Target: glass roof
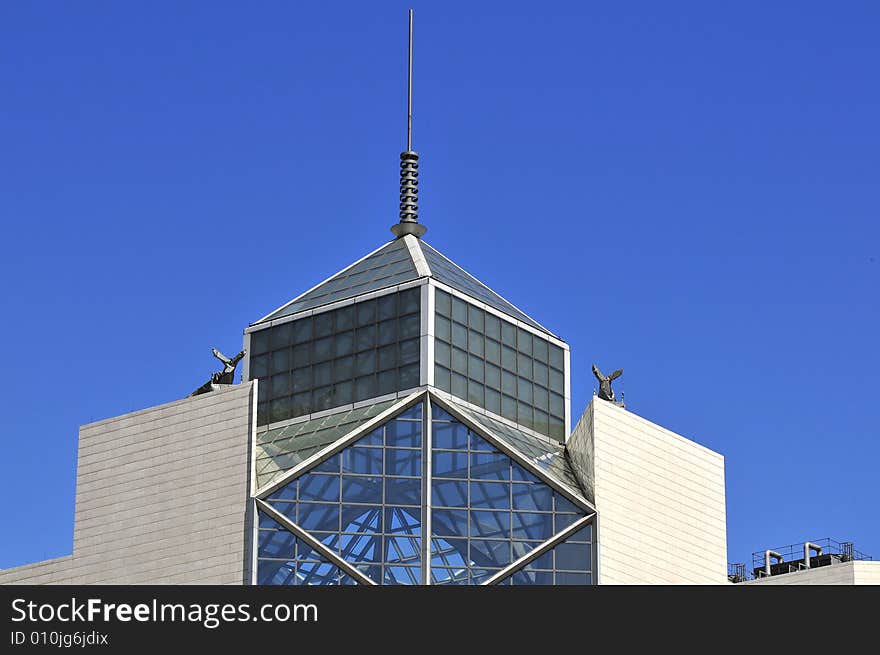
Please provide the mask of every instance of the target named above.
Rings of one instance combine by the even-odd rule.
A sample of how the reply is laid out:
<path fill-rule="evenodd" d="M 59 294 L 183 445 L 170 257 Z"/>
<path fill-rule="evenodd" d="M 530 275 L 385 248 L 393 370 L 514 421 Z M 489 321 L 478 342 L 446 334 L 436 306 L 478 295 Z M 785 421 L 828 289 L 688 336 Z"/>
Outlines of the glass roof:
<path fill-rule="evenodd" d="M 422 240 L 420 246 L 434 278 L 485 303 L 490 306 L 536 328 L 548 333 L 549 331 L 531 318 L 519 310 L 495 292 L 487 287 L 474 277 L 462 269 Z"/>
<path fill-rule="evenodd" d="M 465 416 L 489 431 L 489 432 L 541 468 L 546 474 L 578 497 L 583 497 L 574 472 L 565 452 L 563 445 L 551 440 L 532 435 L 482 414 L 465 409 L 453 401 L 446 400 Z"/>
<path fill-rule="evenodd" d="M 346 410 L 316 419 L 298 422 L 287 426 L 265 430 L 257 434 L 256 463 L 257 487 L 262 487 L 268 484 L 279 475 L 297 465 L 378 415 L 397 401 L 390 400 L 351 410 Z"/>
<path fill-rule="evenodd" d="M 419 275 L 414 264 L 404 239 L 397 239 L 348 269 L 342 271 L 316 288 L 300 296 L 263 320 L 267 321 L 370 292 L 418 279 Z"/>
<path fill-rule="evenodd" d="M 410 237 L 404 237 L 390 242 L 358 263 L 342 271 L 313 289 L 303 294 L 263 319 L 261 323 L 357 296 L 362 294 L 387 288 L 423 277 L 414 263 L 409 245 L 420 249 L 429 268 L 431 277 L 508 315 L 548 334 L 552 333 L 423 241 Z"/>

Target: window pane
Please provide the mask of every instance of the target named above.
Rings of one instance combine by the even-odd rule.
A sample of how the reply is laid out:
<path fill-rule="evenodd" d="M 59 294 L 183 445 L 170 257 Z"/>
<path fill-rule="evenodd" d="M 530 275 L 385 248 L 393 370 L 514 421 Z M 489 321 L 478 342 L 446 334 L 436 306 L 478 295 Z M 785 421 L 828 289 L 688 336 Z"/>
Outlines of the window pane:
<path fill-rule="evenodd" d="M 396 343 L 398 333 L 396 320 L 389 320 L 379 323 L 377 329 L 378 337 L 377 339 L 378 345 L 386 345 Z"/>
<path fill-rule="evenodd" d="M 397 304 L 398 297 L 396 293 L 394 293 L 378 298 L 378 321 L 395 318 L 397 315 Z"/>
<path fill-rule="evenodd" d="M 438 289 L 435 292 L 435 308 L 437 312 L 446 316 L 451 316 L 451 296 L 445 292 Z"/>
<path fill-rule="evenodd" d="M 343 475 L 341 487 L 342 489 L 342 501 L 348 503 L 382 504 L 382 489 L 380 477 L 358 477 Z"/>
<path fill-rule="evenodd" d="M 468 454 L 464 451 L 456 451 L 450 452 L 440 451 L 436 451 L 432 453 L 433 467 L 432 474 L 437 477 L 460 478 L 466 478 L 468 473 Z"/>
<path fill-rule="evenodd" d="M 472 508 L 495 509 L 508 509 L 510 506 L 510 485 L 505 482 L 473 481 L 470 484 L 470 500 Z"/>
<path fill-rule="evenodd" d="M 530 356 L 532 353 L 532 334 L 522 329 L 518 329 L 518 336 L 517 349 L 523 353 Z"/>
<path fill-rule="evenodd" d="M 420 447 L 421 443 L 422 429 L 422 425 L 421 421 L 415 421 L 395 420 L 386 425 L 386 432 L 385 441 L 386 445 L 400 447 Z"/>
<path fill-rule="evenodd" d="M 590 574 L 586 573 L 557 572 L 555 575 L 555 585 L 587 585 L 591 584 L 591 578 Z"/>
<path fill-rule="evenodd" d="M 434 346 L 435 362 L 447 368 L 451 367 L 451 350 L 448 344 L 435 339 Z"/>
<path fill-rule="evenodd" d="M 337 357 L 348 355 L 352 353 L 354 349 L 354 333 L 351 331 L 346 331 L 336 335 L 334 339 L 334 355 Z"/>
<path fill-rule="evenodd" d="M 506 455 L 499 453 L 471 453 L 471 478 L 485 479 L 510 480 L 510 460 Z"/>
<path fill-rule="evenodd" d="M 466 327 L 457 323 L 453 323 L 452 328 L 452 344 L 464 350 L 467 350 L 467 343 L 468 331 Z"/>
<path fill-rule="evenodd" d="M 526 569 L 512 575 L 512 584 L 517 585 L 553 585 L 553 571 L 543 571 Z"/>
<path fill-rule="evenodd" d="M 468 524 L 468 512 L 464 510 L 437 509 L 432 512 L 432 532 L 437 535 L 444 536 L 467 536 Z"/>
<path fill-rule="evenodd" d="M 339 479 L 338 475 L 323 475 L 315 473 L 308 474 L 300 478 L 300 485 L 299 496 L 300 500 L 315 500 L 331 502 L 338 502 L 339 498 Z M 338 471 L 339 459 L 328 460 L 328 464 L 335 463 Z"/>
<path fill-rule="evenodd" d="M 314 331 L 316 336 L 327 336 L 333 332 L 333 312 L 323 312 L 313 316 L 314 326 Z"/>
<path fill-rule="evenodd" d="M 326 337 L 313 342 L 313 361 L 318 362 L 331 358 L 333 353 L 333 341 L 332 337 Z"/>
<path fill-rule="evenodd" d="M 484 406 L 484 386 L 479 382 L 469 379 L 468 382 L 468 393 L 467 398 L 468 402 L 478 406 Z"/>
<path fill-rule="evenodd" d="M 591 568 L 591 546 L 588 544 L 572 543 L 563 543 L 555 547 L 556 568 L 577 571 L 589 571 Z"/>
<path fill-rule="evenodd" d="M 478 382 L 483 382 L 485 375 L 483 360 L 473 355 L 468 355 L 468 366 L 467 370 L 469 378 Z"/>
<path fill-rule="evenodd" d="M 550 365 L 560 371 L 564 369 L 564 361 L 563 350 L 557 346 L 549 345 L 550 353 Z"/>
<path fill-rule="evenodd" d="M 399 338 L 404 339 L 419 336 L 420 330 L 420 314 L 415 314 L 400 319 L 399 328 Z"/>
<path fill-rule="evenodd" d="M 502 367 L 507 370 L 512 372 L 516 372 L 516 367 L 517 363 L 515 350 L 507 346 L 502 346 Z"/>
<path fill-rule="evenodd" d="M 400 303 L 399 312 L 401 315 L 419 312 L 420 304 L 420 298 L 421 290 L 419 286 L 400 292 Z"/>
<path fill-rule="evenodd" d="M 467 397 L 467 378 L 460 374 L 453 372 L 452 375 L 452 388 L 451 393 L 456 396 L 463 399 Z"/>
<path fill-rule="evenodd" d="M 447 342 L 451 342 L 451 322 L 447 319 L 438 315 L 435 319 L 435 336 L 439 339 L 443 340 Z"/>
<path fill-rule="evenodd" d="M 349 305 L 338 309 L 333 312 L 335 316 L 335 330 L 339 332 L 341 331 L 350 330 L 354 327 L 354 305 Z"/>
<path fill-rule="evenodd" d="M 435 377 L 434 384 L 440 389 L 451 393 L 451 374 L 450 370 L 437 364 L 435 367 Z"/>
<path fill-rule="evenodd" d="M 473 330 L 469 330 L 468 345 L 469 352 L 481 358 L 482 359 L 484 351 L 484 338 L 482 333 Z"/>
<path fill-rule="evenodd" d="M 513 508 L 517 510 L 532 511 L 552 511 L 553 491 L 545 485 L 541 484 L 512 484 L 513 504 Z M 514 465 L 515 473 L 513 478 L 518 479 L 525 471 L 521 467 Z"/>
<path fill-rule="evenodd" d="M 285 349 L 275 351 L 271 353 L 270 373 L 275 373 L 290 370 L 290 352 L 289 348 L 283 348 Z"/>
<path fill-rule="evenodd" d="M 355 305 L 357 314 L 357 324 L 359 327 L 368 325 L 377 321 L 377 304 L 375 300 L 370 300 L 359 303 Z"/>
<path fill-rule="evenodd" d="M 496 414 L 501 414 L 501 393 L 487 387 L 485 390 L 485 407 L 487 410 Z"/>
<path fill-rule="evenodd" d="M 382 506 L 351 505 L 342 505 L 341 510 L 341 526 L 343 532 L 352 533 L 381 533 L 382 529 Z"/>
<path fill-rule="evenodd" d="M 510 539 L 510 512 L 496 511 L 486 511 L 470 510 L 469 517 L 470 533 L 472 537 L 501 538 L 506 539 Z"/>
<path fill-rule="evenodd" d="M 468 356 L 466 351 L 456 348 L 452 348 L 452 370 L 458 373 L 467 374 L 467 360 Z"/>
<path fill-rule="evenodd" d="M 512 516 L 512 535 L 514 539 L 520 539 L 544 541 L 552 537 L 554 533 L 552 515 L 548 513 L 544 514 L 534 513 L 514 512 Z"/>
<path fill-rule="evenodd" d="M 393 478 L 385 478 L 385 501 L 387 504 L 410 505 L 421 505 L 421 479 Z"/>
<path fill-rule="evenodd" d="M 503 344 L 515 348 L 516 346 L 516 332 L 517 328 L 512 324 L 502 320 L 501 327 L 501 340 Z"/>
<path fill-rule="evenodd" d="M 307 530 L 314 531 L 319 531 L 338 532 L 339 528 L 339 509 L 340 507 L 338 503 L 326 504 L 322 504 L 299 502 L 297 505 L 297 516 L 296 523 L 301 527 Z"/>
<path fill-rule="evenodd" d="M 259 330 L 261 331 L 251 333 L 250 344 L 250 349 L 252 354 L 256 355 L 264 353 L 269 349 L 269 337 L 268 339 L 269 330 Z"/>
<path fill-rule="evenodd" d="M 421 476 L 421 451 L 417 449 L 395 449 L 386 447 L 385 454 L 385 475 Z"/>
<path fill-rule="evenodd" d="M 419 361 L 420 349 L 420 340 L 418 338 L 400 342 L 400 356 L 399 360 L 401 365 L 417 362 Z"/>
<path fill-rule="evenodd" d="M 364 448 L 349 448 L 342 452 L 342 468 L 343 472 L 348 473 L 371 475 L 381 475 L 383 472 L 383 463 L 382 452 L 380 449 Z"/>
<path fill-rule="evenodd" d="M 533 339 L 533 356 L 538 362 L 548 363 L 549 353 L 549 345 L 547 341 L 535 336 Z"/>
<path fill-rule="evenodd" d="M 487 336 L 499 342 L 501 338 L 501 319 L 491 314 L 487 313 L 485 319 L 485 332 Z"/>
<path fill-rule="evenodd" d="M 466 302 L 456 297 L 452 297 L 452 316 L 453 320 L 464 325 L 467 325 L 467 319 L 468 307 Z"/>
<path fill-rule="evenodd" d="M 467 507 L 468 489 L 467 482 L 455 480 L 435 480 L 432 484 L 432 505 L 436 507 L 459 507 L 463 508 Z"/>
<path fill-rule="evenodd" d="M 487 361 L 499 366 L 501 362 L 501 344 L 498 342 L 491 339 L 485 339 L 485 357 Z"/>
<path fill-rule="evenodd" d="M 370 325 L 359 327 L 356 332 L 356 346 L 358 351 L 363 351 L 373 349 L 377 344 L 377 329 L 376 325 Z"/>
<path fill-rule="evenodd" d="M 498 541 L 471 539 L 470 544 L 470 556 L 477 566 L 484 567 L 482 566 L 504 567 L 511 563 L 511 547 L 509 541 Z"/>
<path fill-rule="evenodd" d="M 294 343 L 304 343 L 312 339 L 312 317 L 308 317 L 293 322 L 293 339 Z"/>
<path fill-rule="evenodd" d="M 399 369 L 400 379 L 399 386 L 401 390 L 409 389 L 418 386 L 420 382 L 419 378 L 420 374 L 420 367 L 418 363 L 417 363 L 404 366 Z"/>
<path fill-rule="evenodd" d="M 466 427 L 459 422 L 451 423 L 439 421 L 434 421 L 432 426 L 433 436 L 433 447 L 441 449 L 467 449 L 468 443 L 468 432 Z"/>

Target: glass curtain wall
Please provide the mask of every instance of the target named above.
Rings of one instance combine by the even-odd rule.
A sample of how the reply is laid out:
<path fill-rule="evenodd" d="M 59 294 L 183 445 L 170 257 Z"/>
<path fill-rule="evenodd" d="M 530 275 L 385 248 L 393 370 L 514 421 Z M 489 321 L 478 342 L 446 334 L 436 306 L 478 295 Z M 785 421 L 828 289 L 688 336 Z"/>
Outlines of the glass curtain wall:
<path fill-rule="evenodd" d="M 419 386 L 420 287 L 416 287 L 310 316 L 251 333 L 250 352 L 250 379 L 259 379 L 258 425 L 272 423 Z"/>
<path fill-rule="evenodd" d="M 437 387 L 473 404 L 562 442 L 565 438 L 564 369 L 564 353 L 563 349 L 536 335 L 441 290 L 435 289 L 435 383 Z"/>
<path fill-rule="evenodd" d="M 585 511 L 437 405 L 431 404 L 430 445 L 423 401 L 418 403 L 268 496 L 267 503 L 379 584 L 420 584 L 426 580 L 423 539 L 430 538 L 430 584 L 480 584 L 584 516 Z M 348 584 L 351 580 L 272 520 L 261 515 L 257 579 L 263 584 Z M 591 584 L 592 533 L 589 525 L 528 565 L 521 573 L 506 577 L 502 584 Z M 430 497 L 431 536 L 424 535 L 421 524 Z M 431 451 L 431 471 L 422 467 L 429 447 Z"/>

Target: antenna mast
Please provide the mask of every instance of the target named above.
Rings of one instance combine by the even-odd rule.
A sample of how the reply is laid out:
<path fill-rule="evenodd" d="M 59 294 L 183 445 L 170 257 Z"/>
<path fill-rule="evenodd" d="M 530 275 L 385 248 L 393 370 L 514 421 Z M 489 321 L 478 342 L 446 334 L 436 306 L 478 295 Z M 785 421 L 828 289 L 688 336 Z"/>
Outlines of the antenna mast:
<path fill-rule="evenodd" d="M 412 149 L 412 72 L 413 50 L 413 10 L 409 9 L 408 69 L 407 100 L 407 133 L 406 150 L 400 156 L 400 221 L 391 227 L 392 233 L 398 238 L 408 234 L 420 237 L 426 232 L 426 227 L 418 223 L 418 164 L 419 154 Z"/>

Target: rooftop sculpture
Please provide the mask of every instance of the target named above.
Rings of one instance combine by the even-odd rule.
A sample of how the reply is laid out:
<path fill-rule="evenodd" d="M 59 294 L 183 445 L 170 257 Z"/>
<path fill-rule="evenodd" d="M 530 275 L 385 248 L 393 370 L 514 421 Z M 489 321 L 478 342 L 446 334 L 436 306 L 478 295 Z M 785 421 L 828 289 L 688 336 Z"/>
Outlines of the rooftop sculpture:
<path fill-rule="evenodd" d="M 613 390 L 611 386 L 611 382 L 623 374 L 623 369 L 617 369 L 606 377 L 597 366 L 593 363 L 592 368 L 593 373 L 599 382 L 599 389 L 598 396 L 602 399 L 623 406 L 623 403 L 617 401 Z"/>
<path fill-rule="evenodd" d="M 215 390 L 216 385 L 227 384 L 233 384 L 234 375 L 237 364 L 246 355 L 246 350 L 243 350 L 233 357 L 229 358 L 224 355 L 215 348 L 212 348 L 212 353 L 214 357 L 221 361 L 224 365 L 223 370 L 215 373 L 211 377 L 207 382 L 190 394 L 190 397 L 210 392 Z"/>

